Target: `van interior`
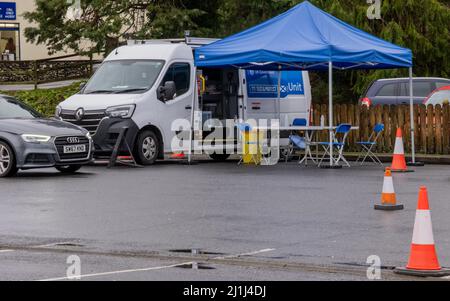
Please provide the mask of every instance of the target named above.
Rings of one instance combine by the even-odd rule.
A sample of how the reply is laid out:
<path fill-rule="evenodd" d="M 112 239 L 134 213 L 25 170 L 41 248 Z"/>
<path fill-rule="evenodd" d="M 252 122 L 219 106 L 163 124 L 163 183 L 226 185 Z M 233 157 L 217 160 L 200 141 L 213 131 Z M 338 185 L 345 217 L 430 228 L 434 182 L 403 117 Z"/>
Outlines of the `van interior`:
<path fill-rule="evenodd" d="M 211 124 L 203 130 L 203 142 L 207 141 L 213 145 L 223 145 L 231 143 L 236 145 L 237 129 L 233 129 L 234 133 L 229 132 L 225 125 L 225 120 L 237 120 L 239 117 L 239 96 L 240 92 L 239 83 L 239 74 L 238 70 L 229 68 L 206 68 L 201 70 L 202 77 L 204 78 L 205 84 L 204 90 L 199 94 L 199 106 L 203 114 L 202 118 L 204 123 L 208 120 L 214 119 L 222 121 L 221 124 Z M 219 130 L 220 127 L 222 130 L 222 136 L 213 138 L 209 135 L 213 132 Z"/>
<path fill-rule="evenodd" d="M 222 69 L 206 68 L 202 70 L 202 74 L 205 80 L 206 88 L 204 92 L 199 96 L 200 107 L 204 114 L 204 119 L 218 119 L 223 121 L 229 119 L 235 119 L 239 118 L 239 107 L 238 103 L 239 93 L 239 72 L 235 69 Z"/>

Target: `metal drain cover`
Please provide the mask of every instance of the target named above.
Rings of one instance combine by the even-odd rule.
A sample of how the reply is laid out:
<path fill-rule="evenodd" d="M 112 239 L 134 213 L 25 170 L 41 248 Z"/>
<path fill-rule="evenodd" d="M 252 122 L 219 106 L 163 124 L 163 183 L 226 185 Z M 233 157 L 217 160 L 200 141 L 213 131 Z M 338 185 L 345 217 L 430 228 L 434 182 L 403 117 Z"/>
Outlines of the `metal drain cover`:
<path fill-rule="evenodd" d="M 191 264 L 186 264 L 177 266 L 177 268 L 185 269 L 200 270 L 212 270 L 216 269 L 216 268 L 209 266 L 206 265 L 202 263 L 189 263 Z"/>
<path fill-rule="evenodd" d="M 172 249 L 168 252 L 175 253 L 187 254 L 196 255 L 214 255 L 221 256 L 226 255 L 225 253 L 215 252 L 204 251 L 200 249 Z"/>

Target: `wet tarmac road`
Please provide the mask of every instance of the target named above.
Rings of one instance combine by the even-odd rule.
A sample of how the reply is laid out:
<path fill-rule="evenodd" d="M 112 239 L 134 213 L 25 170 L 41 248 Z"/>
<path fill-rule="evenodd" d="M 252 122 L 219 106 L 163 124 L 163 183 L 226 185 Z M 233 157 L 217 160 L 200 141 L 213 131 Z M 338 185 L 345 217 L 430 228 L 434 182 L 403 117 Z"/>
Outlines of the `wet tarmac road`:
<path fill-rule="evenodd" d="M 450 166 L 426 166 L 408 174 L 395 174 L 394 179 L 399 201 L 406 205 L 406 209 L 400 212 L 381 212 L 373 210 L 373 205 L 379 202 L 384 172 L 380 167 L 369 166 L 338 170 L 323 170 L 312 167 L 304 168 L 292 163 L 269 167 L 238 166 L 234 163 L 208 163 L 190 166 L 173 163 L 163 163 L 152 167 L 132 169 L 120 167 L 109 170 L 101 166 L 87 167 L 75 176 L 65 176 L 51 170 L 21 172 L 17 178 L 0 180 L 0 280 L 65 280 L 68 255 L 79 255 L 82 265 L 82 273 L 86 280 L 366 280 L 366 258 L 371 255 L 379 256 L 382 262 L 384 279 L 400 279 L 388 269 L 406 264 L 411 240 L 419 185 L 428 185 L 437 248 L 442 266 L 450 266 Z M 192 262 L 205 263 L 206 269 L 185 268 L 183 264 Z M 191 255 L 190 249 L 204 250 L 207 254 Z"/>

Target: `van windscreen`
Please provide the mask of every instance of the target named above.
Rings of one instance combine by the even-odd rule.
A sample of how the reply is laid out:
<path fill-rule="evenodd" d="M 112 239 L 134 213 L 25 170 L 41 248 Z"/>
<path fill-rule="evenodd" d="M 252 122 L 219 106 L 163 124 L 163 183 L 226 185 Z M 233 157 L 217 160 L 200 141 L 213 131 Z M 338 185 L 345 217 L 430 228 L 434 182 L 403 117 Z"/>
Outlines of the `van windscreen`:
<path fill-rule="evenodd" d="M 121 60 L 119 61 L 108 61 L 104 63 L 94 75 L 83 90 L 83 94 L 118 94 L 122 93 L 137 94 L 143 93 L 152 88 L 161 71 L 165 61 L 141 60 Z"/>

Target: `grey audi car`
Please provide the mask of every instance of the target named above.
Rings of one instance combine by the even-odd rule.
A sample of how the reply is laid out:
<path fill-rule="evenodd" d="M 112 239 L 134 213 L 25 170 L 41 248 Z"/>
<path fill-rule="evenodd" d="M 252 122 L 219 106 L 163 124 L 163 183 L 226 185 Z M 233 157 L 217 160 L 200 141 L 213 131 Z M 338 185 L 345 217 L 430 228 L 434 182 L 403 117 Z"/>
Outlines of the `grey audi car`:
<path fill-rule="evenodd" d="M 18 170 L 54 167 L 64 173 L 73 173 L 78 171 L 83 165 L 92 162 L 93 147 L 93 143 L 90 135 L 88 131 L 69 123 L 57 120 L 44 118 L 34 110 L 23 103 L 12 97 L 8 96 L 0 95 L 0 177 L 6 177 L 15 175 Z"/>

